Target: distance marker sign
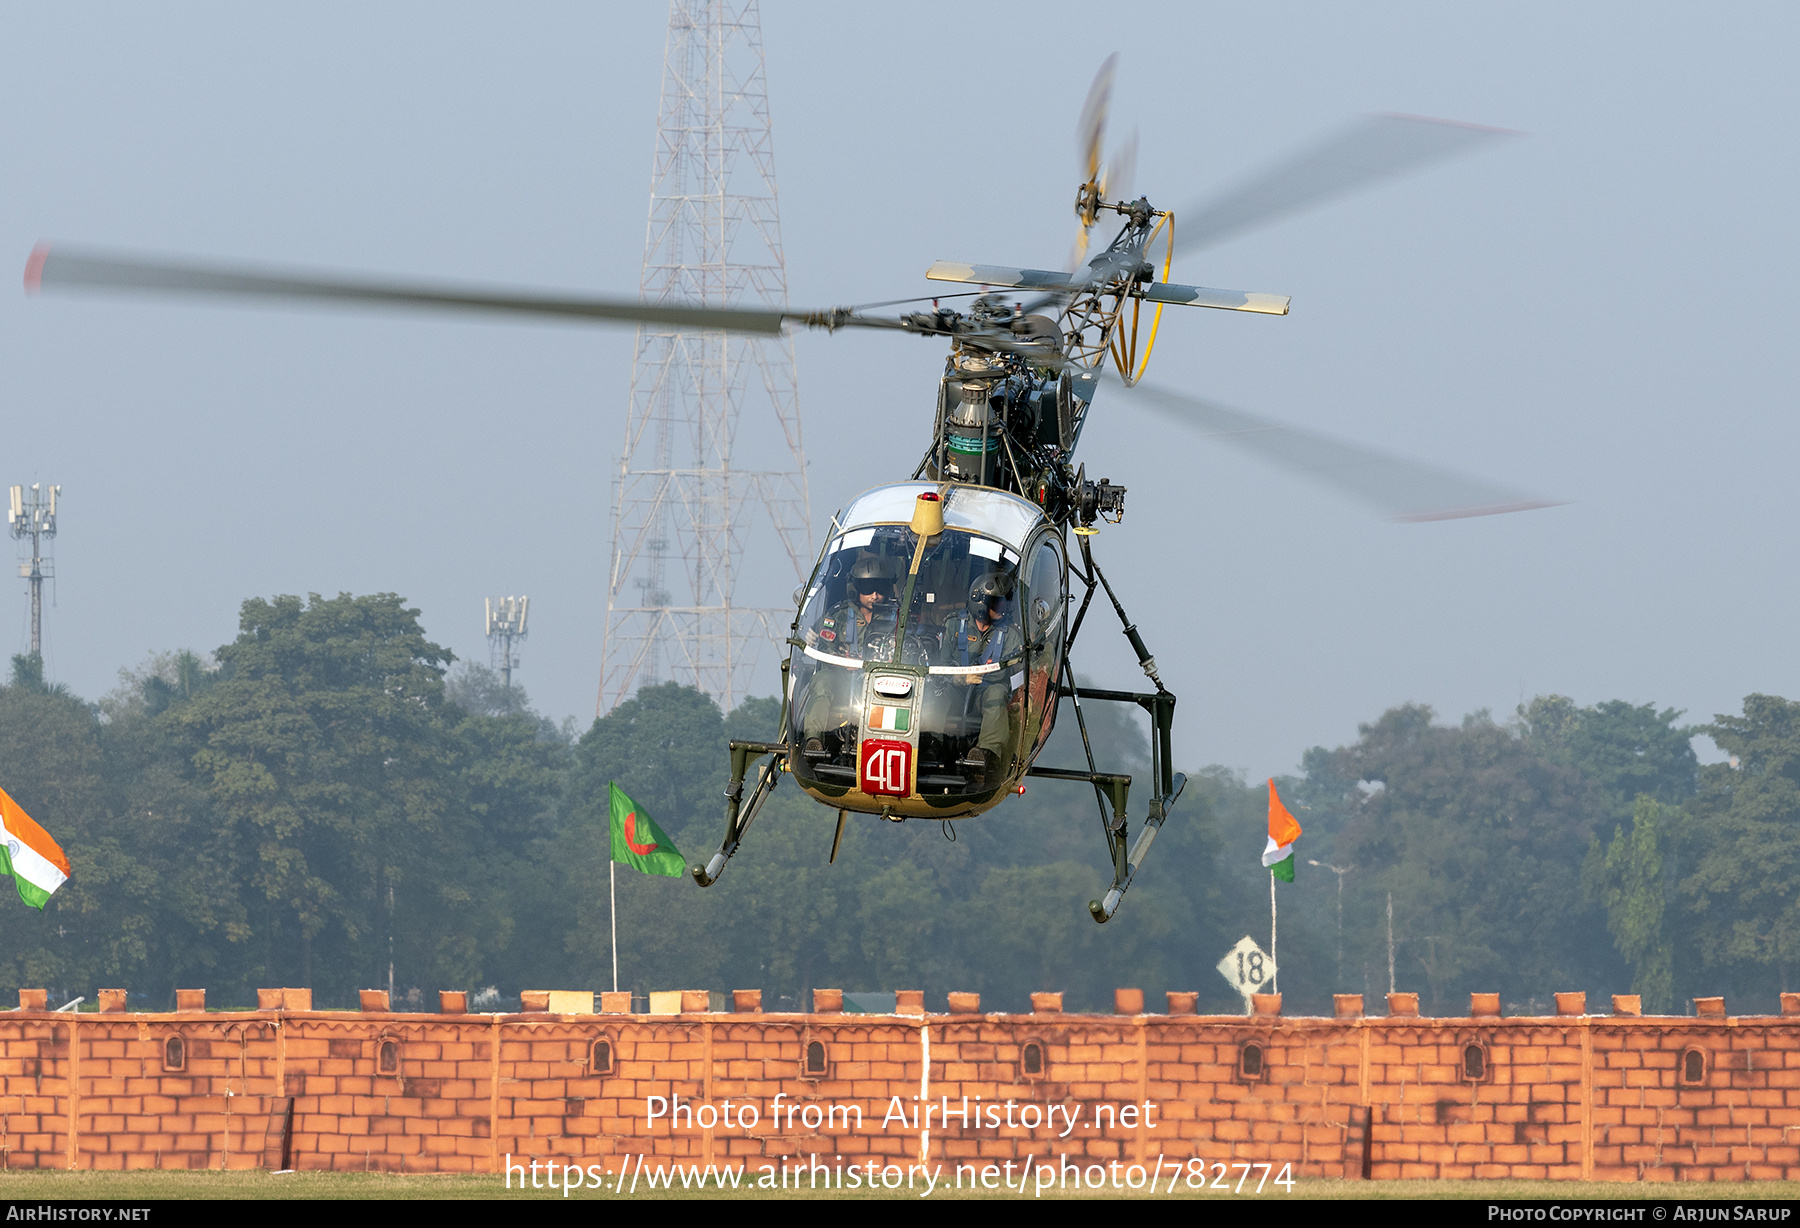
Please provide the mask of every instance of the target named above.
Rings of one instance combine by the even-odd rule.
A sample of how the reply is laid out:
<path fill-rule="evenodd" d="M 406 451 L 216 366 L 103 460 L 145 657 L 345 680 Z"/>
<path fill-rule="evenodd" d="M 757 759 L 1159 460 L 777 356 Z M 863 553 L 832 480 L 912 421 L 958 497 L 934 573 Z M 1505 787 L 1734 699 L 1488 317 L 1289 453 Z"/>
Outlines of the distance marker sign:
<path fill-rule="evenodd" d="M 1250 1011 L 1251 994 L 1265 992 L 1273 980 L 1276 969 L 1273 959 L 1264 952 L 1250 936 L 1246 936 L 1228 950 L 1217 966 L 1219 973 L 1244 997 L 1246 1014 Z"/>

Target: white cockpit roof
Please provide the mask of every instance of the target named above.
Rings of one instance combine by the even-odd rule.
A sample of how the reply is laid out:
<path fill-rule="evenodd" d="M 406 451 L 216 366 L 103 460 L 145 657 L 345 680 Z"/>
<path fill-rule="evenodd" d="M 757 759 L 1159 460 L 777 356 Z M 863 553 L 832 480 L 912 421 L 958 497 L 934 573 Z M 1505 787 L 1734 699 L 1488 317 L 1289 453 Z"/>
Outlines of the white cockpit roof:
<path fill-rule="evenodd" d="M 1041 509 L 1025 499 L 997 489 L 972 485 L 940 484 L 922 481 L 892 484 L 871 489 L 858 496 L 836 517 L 840 531 L 874 524 L 910 523 L 918 494 L 942 490 L 944 497 L 944 516 L 946 525 L 992 536 L 1021 550 L 1032 529 L 1044 518 Z"/>

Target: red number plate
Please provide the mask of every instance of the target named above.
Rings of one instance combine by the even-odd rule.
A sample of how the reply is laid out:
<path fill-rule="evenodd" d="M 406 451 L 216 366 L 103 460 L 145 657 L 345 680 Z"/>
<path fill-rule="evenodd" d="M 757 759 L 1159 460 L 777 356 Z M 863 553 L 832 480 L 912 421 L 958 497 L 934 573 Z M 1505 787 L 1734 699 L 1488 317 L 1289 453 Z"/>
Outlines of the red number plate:
<path fill-rule="evenodd" d="M 859 779 L 862 792 L 871 795 L 909 796 L 912 791 L 912 763 L 913 747 L 907 742 L 888 740 L 866 739 L 859 746 Z"/>

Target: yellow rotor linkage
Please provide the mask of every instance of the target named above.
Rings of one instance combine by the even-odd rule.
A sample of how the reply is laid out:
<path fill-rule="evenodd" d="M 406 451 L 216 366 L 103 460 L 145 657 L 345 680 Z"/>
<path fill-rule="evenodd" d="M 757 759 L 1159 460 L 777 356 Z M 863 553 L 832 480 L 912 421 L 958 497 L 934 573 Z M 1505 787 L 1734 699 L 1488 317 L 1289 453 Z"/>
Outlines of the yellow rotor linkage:
<path fill-rule="evenodd" d="M 1129 340 L 1125 340 L 1123 328 L 1116 332 L 1111 343 L 1111 350 L 1116 367 L 1127 387 L 1134 385 L 1146 371 L 1160 325 L 1163 304 L 1156 305 L 1151 328 L 1140 361 L 1137 355 L 1138 329 L 1142 299 L 1133 297 L 1129 332 Z M 1163 232 L 1166 246 L 1162 281 L 1167 283 L 1172 266 L 1174 219 L 1173 213 L 1166 213 L 1157 222 L 1145 244 L 1146 251 L 1153 244 L 1158 234 Z"/>

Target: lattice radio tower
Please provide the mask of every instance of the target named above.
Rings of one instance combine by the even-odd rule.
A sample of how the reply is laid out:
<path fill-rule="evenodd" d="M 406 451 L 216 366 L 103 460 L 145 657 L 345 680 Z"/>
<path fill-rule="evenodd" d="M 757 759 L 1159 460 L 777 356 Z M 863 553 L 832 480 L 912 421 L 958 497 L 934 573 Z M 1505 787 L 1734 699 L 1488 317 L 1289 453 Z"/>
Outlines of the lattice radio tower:
<path fill-rule="evenodd" d="M 698 687 L 728 709 L 745 696 L 761 647 L 785 634 L 792 610 L 738 607 L 733 594 L 746 539 L 767 522 L 800 580 L 811 563 L 810 517 L 792 341 L 719 332 L 675 332 L 644 324 L 637 333 L 625 446 L 616 472 L 614 529 L 598 711 L 602 716 L 645 684 L 673 680 Z M 644 302 L 677 300 L 710 305 L 785 305 L 787 293 L 757 0 L 671 0 L 641 296 Z M 784 469 L 753 471 L 733 467 L 734 441 L 741 421 L 785 444 Z"/>

